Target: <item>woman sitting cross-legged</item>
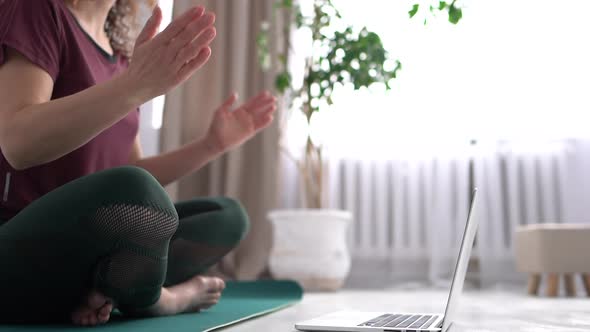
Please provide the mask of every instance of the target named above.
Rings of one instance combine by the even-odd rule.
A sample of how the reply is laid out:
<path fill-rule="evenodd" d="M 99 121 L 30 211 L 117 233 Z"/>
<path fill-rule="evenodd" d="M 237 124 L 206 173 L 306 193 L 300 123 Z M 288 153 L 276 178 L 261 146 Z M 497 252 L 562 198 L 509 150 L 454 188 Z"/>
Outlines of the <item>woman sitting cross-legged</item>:
<path fill-rule="evenodd" d="M 240 204 L 228 198 L 201 198 L 173 204 L 162 187 L 198 169 L 226 151 L 243 143 L 272 122 L 277 100 L 266 91 L 237 107 L 233 106 L 237 97 L 233 95 L 217 110 L 206 136 L 171 152 L 149 158 L 142 158 L 138 134 L 138 106 L 184 82 L 208 61 L 211 54 L 210 44 L 216 35 L 214 14 L 201 7 L 192 8 L 175 20 L 162 33 L 157 33 L 163 15 L 157 6 L 136 41 L 126 37 L 137 0 L 5 0 L 0 2 L 0 186 L 1 191 L 0 210 L 0 323 L 46 322 L 70 320 L 77 324 L 92 325 L 108 322 L 113 307 L 132 315 L 170 315 L 207 308 L 218 302 L 224 286 L 222 279 L 200 275 L 236 246 L 248 230 L 248 218 Z"/>

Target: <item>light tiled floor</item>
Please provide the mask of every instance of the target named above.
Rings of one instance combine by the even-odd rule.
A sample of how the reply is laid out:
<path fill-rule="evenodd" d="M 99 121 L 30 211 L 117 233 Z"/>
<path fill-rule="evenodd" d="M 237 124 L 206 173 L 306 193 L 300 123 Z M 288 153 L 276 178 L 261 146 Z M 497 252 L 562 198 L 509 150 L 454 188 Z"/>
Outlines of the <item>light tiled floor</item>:
<path fill-rule="evenodd" d="M 451 331 L 506 332 L 533 331 L 585 332 L 590 331 L 590 299 L 584 298 L 567 299 L 563 298 L 552 299 L 529 297 L 518 290 L 504 291 L 468 291 L 462 295 L 459 316 Z M 259 332 L 263 331 L 294 332 L 294 322 L 310 319 L 328 312 L 345 309 L 376 311 L 443 312 L 446 294 L 444 290 L 433 290 L 411 291 L 407 290 L 373 291 L 344 290 L 336 293 L 316 293 L 306 294 L 302 302 L 279 312 L 225 329 L 223 332 Z"/>

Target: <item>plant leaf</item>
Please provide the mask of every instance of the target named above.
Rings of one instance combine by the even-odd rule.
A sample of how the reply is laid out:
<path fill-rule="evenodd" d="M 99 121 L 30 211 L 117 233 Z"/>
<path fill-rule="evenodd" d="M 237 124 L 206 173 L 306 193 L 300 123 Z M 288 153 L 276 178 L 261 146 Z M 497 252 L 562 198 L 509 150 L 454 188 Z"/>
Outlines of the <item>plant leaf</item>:
<path fill-rule="evenodd" d="M 449 8 L 449 22 L 451 22 L 453 24 L 457 24 L 462 17 L 462 11 L 459 7 L 458 9 L 453 3 Z"/>
<path fill-rule="evenodd" d="M 290 87 L 291 83 L 291 77 L 289 73 L 285 71 L 277 75 L 276 79 L 275 80 L 275 86 L 277 90 L 279 93 L 284 94 L 286 90 Z"/>
<path fill-rule="evenodd" d="M 410 18 L 414 17 L 417 12 L 418 12 L 419 8 L 419 4 L 415 4 L 411 7 L 413 8 L 408 12 Z"/>
<path fill-rule="evenodd" d="M 300 10 L 296 10 L 295 17 L 295 25 L 297 29 L 301 28 L 304 24 L 305 22 L 305 18 L 301 12 Z"/>
<path fill-rule="evenodd" d="M 291 0 L 278 0 L 278 1 L 274 3 L 274 8 L 276 9 L 285 8 L 283 9 L 288 9 L 293 7 L 293 1 Z"/>

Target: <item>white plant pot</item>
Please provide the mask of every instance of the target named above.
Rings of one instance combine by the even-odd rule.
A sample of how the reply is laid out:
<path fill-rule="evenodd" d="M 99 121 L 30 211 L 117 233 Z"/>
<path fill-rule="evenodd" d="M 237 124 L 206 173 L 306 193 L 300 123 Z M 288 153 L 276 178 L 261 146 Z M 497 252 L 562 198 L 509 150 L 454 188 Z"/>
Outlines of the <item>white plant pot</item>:
<path fill-rule="evenodd" d="M 351 261 L 347 245 L 347 231 L 353 215 L 347 211 L 319 209 L 279 210 L 270 212 L 268 216 L 273 226 L 273 245 L 270 255 L 269 266 L 272 276 L 277 279 L 292 279 L 300 283 L 305 290 L 312 291 L 333 291 L 342 287 L 349 273 Z"/>

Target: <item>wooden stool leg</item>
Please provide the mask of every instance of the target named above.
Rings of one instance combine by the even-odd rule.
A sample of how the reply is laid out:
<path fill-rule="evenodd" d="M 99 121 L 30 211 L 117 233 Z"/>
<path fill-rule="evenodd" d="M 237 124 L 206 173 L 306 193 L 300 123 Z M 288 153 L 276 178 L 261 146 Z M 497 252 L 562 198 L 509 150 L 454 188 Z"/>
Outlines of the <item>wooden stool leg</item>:
<path fill-rule="evenodd" d="M 581 275 L 583 284 L 586 291 L 587 296 L 590 296 L 590 275 L 585 273 Z"/>
<path fill-rule="evenodd" d="M 567 296 L 571 297 L 575 297 L 576 295 L 576 290 L 573 275 L 571 274 L 566 274 L 564 275 L 565 289 Z"/>
<path fill-rule="evenodd" d="M 548 273 L 547 286 L 547 291 L 546 295 L 550 297 L 555 297 L 558 295 L 559 285 L 559 274 L 555 273 L 550 273 L 549 275 Z"/>
<path fill-rule="evenodd" d="M 531 295 L 537 295 L 538 293 L 539 288 L 541 280 L 541 275 L 539 274 L 532 274 L 529 276 L 528 287 L 528 294 Z"/>

